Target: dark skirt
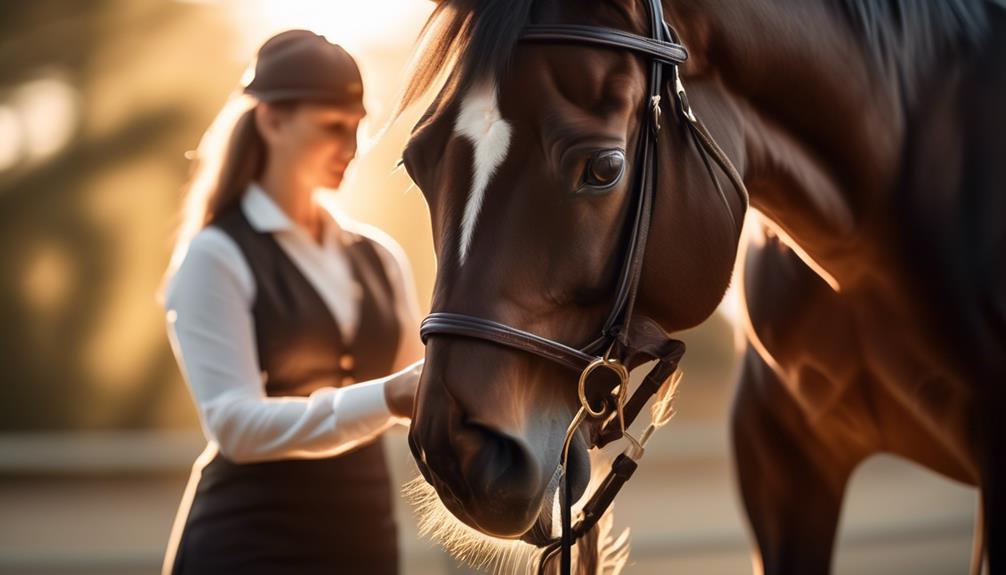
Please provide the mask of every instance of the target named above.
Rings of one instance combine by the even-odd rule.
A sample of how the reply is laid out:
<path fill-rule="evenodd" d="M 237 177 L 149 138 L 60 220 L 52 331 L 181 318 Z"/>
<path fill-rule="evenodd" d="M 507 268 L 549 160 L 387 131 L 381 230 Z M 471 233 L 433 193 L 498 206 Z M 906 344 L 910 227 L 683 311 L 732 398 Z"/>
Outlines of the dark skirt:
<path fill-rule="evenodd" d="M 397 531 L 393 516 L 390 482 L 382 444 L 377 441 L 346 454 L 333 458 L 314 460 L 291 460 L 237 465 L 218 454 L 208 453 L 195 466 L 192 481 L 197 481 L 182 532 L 174 540 L 168 556 L 172 575 L 247 575 L 289 573 L 306 574 L 356 574 L 396 575 L 398 571 Z"/>

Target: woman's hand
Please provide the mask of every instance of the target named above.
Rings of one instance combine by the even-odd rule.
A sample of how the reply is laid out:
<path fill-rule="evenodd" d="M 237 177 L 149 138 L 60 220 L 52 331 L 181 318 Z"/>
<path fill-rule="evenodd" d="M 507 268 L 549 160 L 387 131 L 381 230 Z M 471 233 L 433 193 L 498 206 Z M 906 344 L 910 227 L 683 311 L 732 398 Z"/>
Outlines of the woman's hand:
<path fill-rule="evenodd" d="M 390 376 L 386 381 L 384 387 L 385 400 L 389 409 L 394 416 L 407 419 L 412 417 L 414 403 L 420 377 L 425 360 L 419 360 L 402 370 Z"/>

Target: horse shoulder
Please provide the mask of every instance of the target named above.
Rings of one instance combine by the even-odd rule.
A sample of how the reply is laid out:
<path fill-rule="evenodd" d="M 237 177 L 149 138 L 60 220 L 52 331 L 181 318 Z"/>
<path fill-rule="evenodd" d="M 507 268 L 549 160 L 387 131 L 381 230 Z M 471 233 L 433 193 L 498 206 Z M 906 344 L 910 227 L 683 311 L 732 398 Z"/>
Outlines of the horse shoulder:
<path fill-rule="evenodd" d="M 743 291 L 749 323 L 748 338 L 761 357 L 776 373 L 778 378 L 811 419 L 822 417 L 847 396 L 862 375 L 862 363 L 859 357 L 855 326 L 845 303 L 836 292 L 777 237 L 764 230 L 754 230 L 755 239 L 747 244 L 743 270 Z"/>

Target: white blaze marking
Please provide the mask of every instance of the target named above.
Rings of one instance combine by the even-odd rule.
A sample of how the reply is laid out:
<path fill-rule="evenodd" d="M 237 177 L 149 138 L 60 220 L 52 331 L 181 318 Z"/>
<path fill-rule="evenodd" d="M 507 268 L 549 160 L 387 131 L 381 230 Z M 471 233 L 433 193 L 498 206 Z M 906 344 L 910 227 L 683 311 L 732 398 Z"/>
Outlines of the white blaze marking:
<path fill-rule="evenodd" d="M 506 157 L 511 137 L 511 126 L 501 117 L 498 107 L 496 88 L 492 83 L 487 83 L 470 91 L 464 98 L 455 125 L 455 133 L 464 136 L 472 143 L 474 150 L 474 160 L 472 186 L 464 211 L 459 249 L 460 264 L 463 264 L 468 253 L 486 190 L 493 174 Z"/>

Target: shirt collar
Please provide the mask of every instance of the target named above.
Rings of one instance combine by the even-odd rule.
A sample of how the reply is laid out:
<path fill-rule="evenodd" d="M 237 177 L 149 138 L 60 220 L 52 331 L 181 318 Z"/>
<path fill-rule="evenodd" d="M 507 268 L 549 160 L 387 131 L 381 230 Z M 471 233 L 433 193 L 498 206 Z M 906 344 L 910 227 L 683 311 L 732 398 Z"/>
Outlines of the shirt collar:
<path fill-rule="evenodd" d="M 247 189 L 241 201 L 242 210 L 252 227 L 258 232 L 267 233 L 282 231 L 288 231 L 294 229 L 296 225 L 259 184 L 252 182 Z"/>

